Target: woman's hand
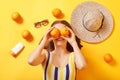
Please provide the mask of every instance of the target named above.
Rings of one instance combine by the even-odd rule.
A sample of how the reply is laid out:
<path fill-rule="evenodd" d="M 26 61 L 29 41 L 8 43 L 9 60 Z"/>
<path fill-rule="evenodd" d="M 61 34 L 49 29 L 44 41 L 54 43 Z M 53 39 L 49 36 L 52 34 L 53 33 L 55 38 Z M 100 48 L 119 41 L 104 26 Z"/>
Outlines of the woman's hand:
<path fill-rule="evenodd" d="M 54 38 L 50 36 L 50 32 L 52 31 L 54 27 L 52 27 L 48 29 L 45 33 L 43 39 L 44 40 L 47 42 L 49 42 L 54 39 Z"/>
<path fill-rule="evenodd" d="M 69 28 L 67 26 L 68 31 L 69 29 L 70 35 L 69 37 L 60 36 L 66 40 L 72 45 L 76 43 L 75 35 L 73 31 Z"/>

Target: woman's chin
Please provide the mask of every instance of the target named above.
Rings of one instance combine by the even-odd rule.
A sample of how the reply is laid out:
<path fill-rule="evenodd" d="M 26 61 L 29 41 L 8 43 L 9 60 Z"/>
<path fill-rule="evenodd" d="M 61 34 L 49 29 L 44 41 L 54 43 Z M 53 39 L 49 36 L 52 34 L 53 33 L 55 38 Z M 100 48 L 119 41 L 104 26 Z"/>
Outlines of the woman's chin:
<path fill-rule="evenodd" d="M 62 41 L 57 41 L 57 43 L 56 44 L 60 46 L 64 44 L 64 42 Z"/>
<path fill-rule="evenodd" d="M 66 40 L 60 37 L 60 38 L 55 39 L 55 43 L 59 46 L 66 44 Z"/>

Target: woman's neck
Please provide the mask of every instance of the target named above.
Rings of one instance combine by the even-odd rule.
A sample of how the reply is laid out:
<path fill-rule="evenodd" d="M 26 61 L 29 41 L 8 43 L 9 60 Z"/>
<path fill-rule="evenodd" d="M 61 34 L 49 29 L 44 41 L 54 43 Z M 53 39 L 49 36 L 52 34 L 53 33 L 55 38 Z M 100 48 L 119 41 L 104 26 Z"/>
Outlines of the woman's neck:
<path fill-rule="evenodd" d="M 68 53 L 67 48 L 66 50 L 66 46 L 56 46 L 54 52 L 54 54 L 58 55 L 62 55 Z"/>

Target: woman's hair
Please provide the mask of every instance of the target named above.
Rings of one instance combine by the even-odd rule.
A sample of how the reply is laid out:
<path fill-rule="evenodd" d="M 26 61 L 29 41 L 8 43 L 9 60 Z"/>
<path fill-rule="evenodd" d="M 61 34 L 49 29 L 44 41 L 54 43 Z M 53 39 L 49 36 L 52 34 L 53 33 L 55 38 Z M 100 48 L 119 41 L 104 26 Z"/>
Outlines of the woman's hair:
<path fill-rule="evenodd" d="M 51 27 L 58 23 L 61 23 L 65 25 L 71 29 L 73 28 L 71 26 L 67 21 L 63 20 L 56 20 L 58 21 L 54 21 L 51 26 Z M 50 51 L 53 51 L 54 49 L 54 44 L 52 40 L 47 46 L 45 46 L 46 49 Z M 67 47 L 66 47 L 69 52 L 73 52 L 73 48 L 67 41 Z M 79 48 L 81 49 L 82 45 L 80 43 L 80 39 L 76 36 L 75 35 L 76 41 L 77 43 Z"/>

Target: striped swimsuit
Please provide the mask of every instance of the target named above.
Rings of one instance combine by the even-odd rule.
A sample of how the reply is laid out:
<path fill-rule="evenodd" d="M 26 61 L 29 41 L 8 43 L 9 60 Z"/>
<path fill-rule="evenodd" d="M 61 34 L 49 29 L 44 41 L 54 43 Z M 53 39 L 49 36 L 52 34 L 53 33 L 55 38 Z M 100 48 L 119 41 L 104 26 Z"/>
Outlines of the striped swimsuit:
<path fill-rule="evenodd" d="M 51 59 L 49 51 L 48 53 L 48 59 L 45 67 L 44 74 L 44 80 L 75 80 L 76 74 L 76 70 L 74 62 L 73 53 L 70 53 L 69 59 L 69 63 L 64 67 L 56 67 L 51 63 Z"/>

